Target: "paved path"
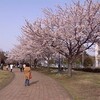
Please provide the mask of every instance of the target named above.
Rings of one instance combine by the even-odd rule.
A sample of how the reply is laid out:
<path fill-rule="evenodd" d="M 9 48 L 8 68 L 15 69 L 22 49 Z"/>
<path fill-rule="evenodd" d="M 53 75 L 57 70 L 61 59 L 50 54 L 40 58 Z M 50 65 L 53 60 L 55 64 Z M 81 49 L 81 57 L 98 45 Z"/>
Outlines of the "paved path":
<path fill-rule="evenodd" d="M 25 88 L 24 83 L 24 76 L 22 71 L 22 73 L 17 69 L 18 70 L 14 69 L 15 77 L 13 81 L 7 86 L 4 89 L 0 90 L 0 100 L 72 100 L 69 97 L 69 96 L 64 89 L 64 88 L 61 87 L 56 81 L 49 77 L 37 72 L 33 71 L 32 74 L 33 77 L 31 81 L 29 82 L 31 83 L 30 86 L 26 86 Z"/>

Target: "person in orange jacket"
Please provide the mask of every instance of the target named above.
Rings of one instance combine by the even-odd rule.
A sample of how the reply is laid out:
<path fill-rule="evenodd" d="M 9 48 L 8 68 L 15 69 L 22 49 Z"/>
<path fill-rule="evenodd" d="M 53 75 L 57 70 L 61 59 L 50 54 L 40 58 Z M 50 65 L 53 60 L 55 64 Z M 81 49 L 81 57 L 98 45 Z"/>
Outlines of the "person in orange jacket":
<path fill-rule="evenodd" d="M 30 63 L 26 63 L 26 67 L 25 65 L 24 70 L 25 82 L 25 86 L 29 86 L 30 85 L 31 73 L 31 68 L 29 64 Z"/>

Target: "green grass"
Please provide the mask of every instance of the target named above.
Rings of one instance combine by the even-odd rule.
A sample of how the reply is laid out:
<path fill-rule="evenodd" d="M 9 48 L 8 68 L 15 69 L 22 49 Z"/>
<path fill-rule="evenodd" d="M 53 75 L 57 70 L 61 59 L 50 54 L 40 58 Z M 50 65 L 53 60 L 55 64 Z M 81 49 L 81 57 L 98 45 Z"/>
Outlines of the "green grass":
<path fill-rule="evenodd" d="M 8 71 L 4 71 L 0 70 L 0 89 L 1 89 L 10 83 L 14 76 L 14 74 Z"/>
<path fill-rule="evenodd" d="M 75 71 L 74 70 L 73 75 L 72 77 L 68 77 L 67 74 L 63 73 L 62 74 L 52 73 L 48 73 L 43 70 L 40 72 L 46 73 L 44 74 L 48 75 L 53 78 L 57 80 L 69 93 L 70 94 L 71 94 L 74 100 L 100 100 L 100 73 L 95 73 L 83 72 Z"/>

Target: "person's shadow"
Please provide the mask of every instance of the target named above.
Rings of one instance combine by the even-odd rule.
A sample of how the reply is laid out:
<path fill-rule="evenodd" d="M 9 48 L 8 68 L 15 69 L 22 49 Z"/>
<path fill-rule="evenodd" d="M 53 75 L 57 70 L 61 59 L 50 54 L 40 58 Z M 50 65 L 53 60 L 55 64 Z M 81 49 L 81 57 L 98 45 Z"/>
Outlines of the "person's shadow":
<path fill-rule="evenodd" d="M 33 82 L 31 82 L 30 85 L 35 84 L 39 82 L 39 80 Z"/>

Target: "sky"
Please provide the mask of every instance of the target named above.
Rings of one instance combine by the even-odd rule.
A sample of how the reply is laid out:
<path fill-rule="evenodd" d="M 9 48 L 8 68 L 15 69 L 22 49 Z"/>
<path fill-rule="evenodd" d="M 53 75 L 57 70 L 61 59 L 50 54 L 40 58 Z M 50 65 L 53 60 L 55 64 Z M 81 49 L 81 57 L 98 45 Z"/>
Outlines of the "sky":
<path fill-rule="evenodd" d="M 59 4 L 60 5 L 64 5 L 65 3 L 70 4 L 71 0 L 0 0 L 0 49 L 2 49 L 4 51 L 10 51 L 14 46 L 14 45 L 18 43 L 18 39 L 17 39 L 18 37 L 21 33 L 21 27 L 25 25 L 25 19 L 29 20 L 30 21 L 34 21 L 38 18 L 44 17 L 43 16 L 43 9 L 46 8 L 50 8 L 55 9 L 55 6 Z"/>
<path fill-rule="evenodd" d="M 14 49 L 14 45 L 18 43 L 18 39 L 17 39 L 20 34 L 22 33 L 21 29 L 25 24 L 25 20 L 27 19 L 29 21 L 34 21 L 38 18 L 40 18 L 44 16 L 43 13 L 43 9 L 46 8 L 50 8 L 55 9 L 58 4 L 62 6 L 64 6 L 65 3 L 69 5 L 70 5 L 72 0 L 0 0 L 0 49 L 2 49 L 4 51 L 10 51 L 13 47 Z M 84 0 L 80 0 L 82 1 Z"/>

